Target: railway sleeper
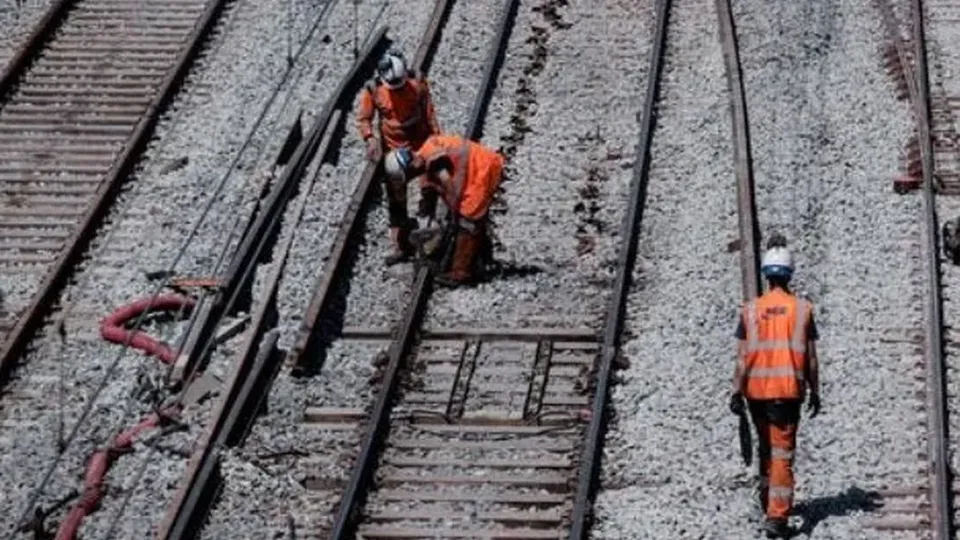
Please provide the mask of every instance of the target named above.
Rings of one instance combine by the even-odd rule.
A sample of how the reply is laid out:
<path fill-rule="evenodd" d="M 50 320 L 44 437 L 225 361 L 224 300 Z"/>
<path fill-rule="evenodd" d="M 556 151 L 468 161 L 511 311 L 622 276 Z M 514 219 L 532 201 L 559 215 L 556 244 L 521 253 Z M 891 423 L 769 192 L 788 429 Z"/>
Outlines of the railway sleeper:
<path fill-rule="evenodd" d="M 415 539 L 439 537 L 446 538 L 459 538 L 509 540 L 553 540 L 565 538 L 561 533 L 532 529 L 482 529 L 474 528 L 466 529 L 434 528 L 422 528 L 394 526 L 382 526 L 360 525 L 358 532 L 358 539 L 369 540 Z"/>
<path fill-rule="evenodd" d="M 448 508 L 427 506 L 414 509 L 396 510 L 379 510 L 371 512 L 365 515 L 366 519 L 372 521 L 406 521 L 410 520 L 443 521 L 445 525 L 458 520 L 467 524 L 479 524 L 479 522 L 489 522 L 503 524 L 524 524 L 532 528 L 559 527 L 564 517 L 560 510 L 551 510 L 536 512 L 512 511 L 502 511 L 458 512 Z M 419 499 L 415 498 L 409 501 L 420 505 Z"/>

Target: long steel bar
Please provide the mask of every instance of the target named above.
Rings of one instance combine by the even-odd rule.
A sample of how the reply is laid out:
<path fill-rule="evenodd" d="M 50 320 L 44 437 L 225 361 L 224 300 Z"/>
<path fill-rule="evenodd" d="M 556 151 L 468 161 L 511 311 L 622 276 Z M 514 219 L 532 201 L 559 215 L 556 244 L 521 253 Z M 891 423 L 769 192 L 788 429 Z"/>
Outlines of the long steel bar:
<path fill-rule="evenodd" d="M 357 462 L 352 471 L 350 480 L 338 507 L 334 523 L 332 539 L 345 540 L 350 536 L 355 525 L 354 518 L 361 501 L 365 496 L 375 467 L 377 454 L 388 433 L 390 409 L 398 387 L 400 366 L 411 346 L 416 333 L 420 328 L 427 301 L 432 289 L 432 276 L 428 265 L 423 265 L 418 271 L 409 303 L 404 312 L 397 337 L 391 344 L 388 353 L 388 363 L 385 369 L 381 387 L 373 413 L 370 428 L 365 437 Z M 494 40 L 484 71 L 484 75 L 472 113 L 465 130 L 465 136 L 469 137 L 480 132 L 482 124 L 482 112 L 487 105 L 483 102 L 489 100 L 498 69 L 504 56 L 512 21 L 518 7 L 518 0 L 505 0 L 503 5 Z"/>
<path fill-rule="evenodd" d="M 587 538 L 594 494 L 597 486 L 607 417 L 607 407 L 612 366 L 618 352 L 624 314 L 636 256 L 640 226 L 645 205 L 651 159 L 651 147 L 656 124 L 656 109 L 659 98 L 661 75 L 663 68 L 671 0 L 660 0 L 657 5 L 656 28 L 650 59 L 650 65 L 639 140 L 630 197 L 620 231 L 621 245 L 614 288 L 608 306 L 592 404 L 592 414 L 588 428 L 581 459 L 569 538 L 578 540 Z"/>
<path fill-rule="evenodd" d="M 216 328 L 240 296 L 242 287 L 252 275 L 269 239 L 279 227 L 283 212 L 296 184 L 315 155 L 335 109 L 341 108 L 351 89 L 360 88 L 361 78 L 372 65 L 378 53 L 389 45 L 386 35 L 387 27 L 381 27 L 370 39 L 349 73 L 342 81 L 334 93 L 341 101 L 332 100 L 328 102 L 309 133 L 300 144 L 255 220 L 254 224 L 244 237 L 226 273 L 223 288 L 217 292 L 211 309 L 205 313 L 186 342 L 196 344 L 184 352 L 184 360 L 178 363 L 174 378 L 187 381 L 201 361 L 210 352 Z"/>
<path fill-rule="evenodd" d="M 942 298 L 938 249 L 938 235 L 933 150 L 930 126 L 931 121 L 928 67 L 924 23 L 924 8 L 922 0 L 914 0 L 912 4 L 916 69 L 918 92 L 915 103 L 918 140 L 921 152 L 923 204 L 925 212 L 925 229 L 928 278 L 927 327 L 925 345 L 931 392 L 931 435 L 930 446 L 933 474 L 931 478 L 933 521 L 937 540 L 953 539 L 951 492 L 951 479 L 948 464 L 948 428 L 943 337 Z"/>
<path fill-rule="evenodd" d="M 732 115 L 735 171 L 738 197 L 738 220 L 740 239 L 740 259 L 742 282 L 742 296 L 744 301 L 748 301 L 758 296 L 761 290 L 759 271 L 760 261 L 760 235 L 755 206 L 753 168 L 747 108 L 735 24 L 730 0 L 716 0 L 716 8 L 723 51 L 725 61 Z"/>
<path fill-rule="evenodd" d="M 236 356 L 237 361 L 228 383 L 221 392 L 221 396 L 201 441 L 191 458 L 177 492 L 158 530 L 157 538 L 162 540 L 184 538 L 191 527 L 200 521 L 199 514 L 206 511 L 203 494 L 208 493 L 208 486 L 215 477 L 222 445 L 230 441 L 238 429 L 247 428 L 236 423 L 242 410 L 257 410 L 250 401 L 265 399 L 264 393 L 253 393 L 251 387 L 263 377 L 261 361 L 272 354 L 277 337 L 273 336 L 270 345 L 264 337 L 277 318 L 276 299 L 280 280 L 293 239 L 291 234 L 275 254 L 276 265 L 267 280 L 267 287 L 254 314 L 243 346 Z M 327 126 L 318 153 L 324 160 L 332 149 L 331 140 L 343 112 L 335 110 Z M 295 210 L 294 222 L 298 221 L 308 197 L 304 196 Z M 303 187 L 309 194 L 310 185 Z M 341 101 L 336 95 L 331 99 Z"/>

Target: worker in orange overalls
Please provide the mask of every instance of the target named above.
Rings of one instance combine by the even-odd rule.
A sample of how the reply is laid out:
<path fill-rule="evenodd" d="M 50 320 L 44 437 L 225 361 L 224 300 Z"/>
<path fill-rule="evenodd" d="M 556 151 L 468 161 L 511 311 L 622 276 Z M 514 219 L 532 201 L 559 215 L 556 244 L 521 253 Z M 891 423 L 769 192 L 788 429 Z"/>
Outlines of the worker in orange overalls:
<path fill-rule="evenodd" d="M 794 490 L 793 462 L 797 431 L 805 390 L 809 390 L 808 407 L 811 419 L 820 413 L 819 372 L 815 343 L 818 338 L 811 302 L 792 295 L 788 287 L 793 271 L 792 257 L 781 234 L 773 236 L 763 257 L 761 270 L 768 283 L 768 291 L 743 307 L 737 332 L 739 357 L 733 380 L 734 387 L 729 409 L 736 415 L 744 415 L 745 397 L 758 437 L 760 488 L 760 503 L 766 515 L 764 530 L 769 538 L 786 537 L 789 533 L 787 521 L 793 506 Z"/>
<path fill-rule="evenodd" d="M 361 92 L 356 116 L 359 132 L 366 144 L 368 158 L 372 161 L 379 161 L 384 149 L 391 150 L 406 148 L 416 151 L 430 135 L 440 133 L 435 111 L 426 79 L 408 70 L 403 57 L 399 52 L 389 51 L 378 62 L 375 80 L 367 84 Z M 385 186 L 388 209 L 392 251 L 386 258 L 387 265 L 391 265 L 410 259 L 414 250 L 409 242 L 409 235 L 417 223 L 408 217 L 406 184 L 387 181 Z M 375 137 L 373 122 L 375 114 L 379 117 L 379 139 Z"/>
<path fill-rule="evenodd" d="M 392 152 L 386 157 L 384 165 L 387 175 L 398 181 L 408 181 L 426 173 L 424 186 L 428 189 L 433 189 L 442 197 L 458 228 L 451 269 L 437 277 L 437 281 L 441 286 L 454 287 L 475 281 L 479 276 L 483 256 L 489 246 L 488 227 L 488 212 L 494 196 L 502 180 L 505 160 L 503 155 L 478 143 L 456 135 L 434 135 L 427 139 L 416 153 L 403 148 Z M 432 216 L 434 209 L 428 208 L 426 212 Z"/>

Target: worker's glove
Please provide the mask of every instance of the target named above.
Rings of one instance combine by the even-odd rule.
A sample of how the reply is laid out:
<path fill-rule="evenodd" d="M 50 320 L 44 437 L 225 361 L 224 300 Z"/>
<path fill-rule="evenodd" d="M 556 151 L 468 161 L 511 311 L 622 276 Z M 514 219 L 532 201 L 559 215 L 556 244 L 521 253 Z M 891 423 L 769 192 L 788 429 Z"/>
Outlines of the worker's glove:
<path fill-rule="evenodd" d="M 808 406 L 808 410 L 810 413 L 810 418 L 814 418 L 820 413 L 821 409 L 821 402 L 820 397 L 818 393 L 812 393 L 809 395 Z"/>
<path fill-rule="evenodd" d="M 730 410 L 734 415 L 739 416 L 743 416 L 745 413 L 745 405 L 742 393 L 738 392 L 734 392 L 731 396 L 729 406 Z"/>
<path fill-rule="evenodd" d="M 375 137 L 371 137 L 366 140 L 366 153 L 369 160 L 375 162 L 380 160 L 381 154 L 381 149 L 379 143 Z"/>

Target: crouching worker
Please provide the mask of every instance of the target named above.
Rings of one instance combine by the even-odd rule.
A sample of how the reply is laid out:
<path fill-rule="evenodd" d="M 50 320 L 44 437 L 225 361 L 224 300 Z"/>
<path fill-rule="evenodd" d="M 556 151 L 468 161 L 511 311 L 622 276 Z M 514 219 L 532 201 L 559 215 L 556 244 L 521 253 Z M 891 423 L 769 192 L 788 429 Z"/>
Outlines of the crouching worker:
<path fill-rule="evenodd" d="M 406 182 L 425 174 L 423 186 L 440 194 L 455 220 L 457 231 L 451 269 L 436 278 L 438 284 L 448 287 L 455 287 L 476 281 L 481 271 L 483 255 L 489 243 L 488 232 L 488 210 L 503 176 L 504 158 L 501 154 L 478 143 L 455 135 L 433 135 L 414 153 L 403 147 L 393 151 L 386 157 L 384 165 L 386 174 L 393 179 Z M 435 208 L 421 207 L 420 215 L 433 215 Z M 435 205 L 435 201 L 426 200 L 428 206 Z"/>

